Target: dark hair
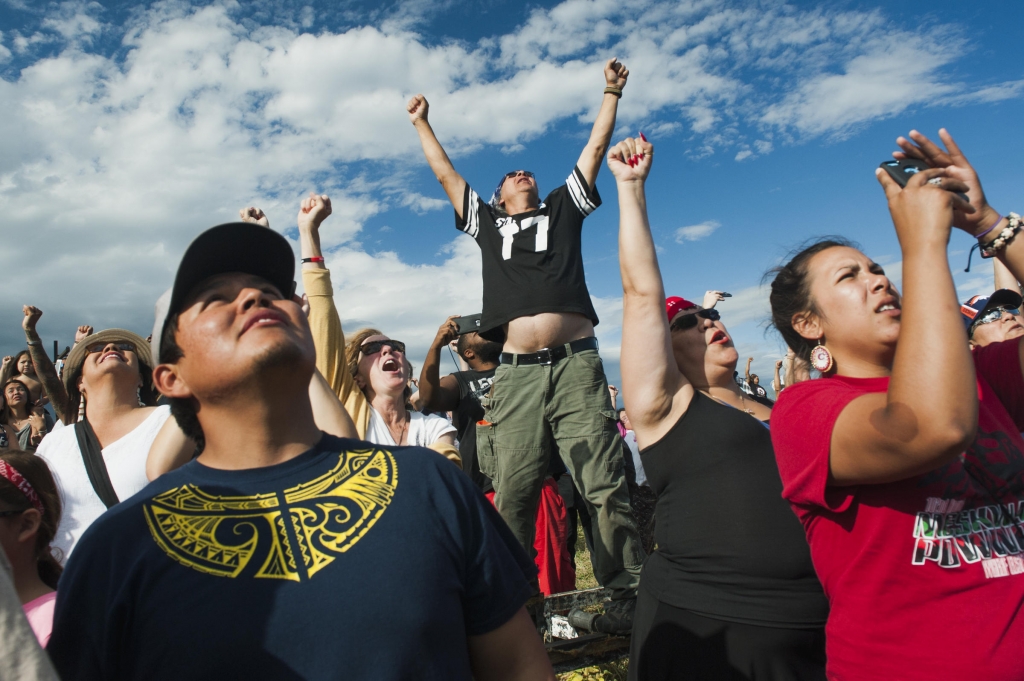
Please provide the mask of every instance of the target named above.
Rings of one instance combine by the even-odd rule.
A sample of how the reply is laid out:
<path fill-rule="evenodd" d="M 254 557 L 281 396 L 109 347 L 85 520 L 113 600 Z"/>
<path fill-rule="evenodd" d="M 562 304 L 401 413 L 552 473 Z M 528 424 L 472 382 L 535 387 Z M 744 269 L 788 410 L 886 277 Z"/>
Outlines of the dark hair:
<path fill-rule="evenodd" d="M 503 349 L 503 344 L 488 340 L 477 334 L 481 342 L 472 349 L 477 358 L 486 363 L 491 364 L 498 363 Z M 469 348 L 469 333 L 458 336 L 457 344 L 457 351 L 460 357 L 466 360 L 465 353 Z"/>
<path fill-rule="evenodd" d="M 820 252 L 836 247 L 845 247 L 858 248 L 854 243 L 840 236 L 829 236 L 814 239 L 801 245 L 795 252 L 791 253 L 786 264 L 769 270 L 764 279 L 772 278 L 770 298 L 772 324 L 782 336 L 788 347 L 792 349 L 798 358 L 808 359 L 813 346 L 811 341 L 801 336 L 792 326 L 792 320 L 795 315 L 805 312 L 819 313 L 810 294 L 810 287 L 807 278 L 809 261 Z"/>
<path fill-rule="evenodd" d="M 0 422 L 10 424 L 13 417 L 13 412 L 6 398 L 6 387 L 12 384 L 18 384 L 25 390 L 27 398 L 26 407 L 26 412 L 30 414 L 33 406 L 31 398 L 31 392 L 25 384 L 20 379 L 15 377 L 7 380 L 0 389 L 3 395 L 3 406 L 0 412 Z"/>
<path fill-rule="evenodd" d="M 81 403 L 81 394 L 78 386 L 78 382 L 84 367 L 84 360 L 76 373 L 68 377 L 65 383 L 67 394 L 67 400 L 64 413 L 64 424 L 69 425 L 77 422 Z M 152 374 L 152 367 L 148 366 L 136 352 L 139 363 L 139 371 L 142 382 L 139 394 L 142 404 L 146 406 L 156 406 L 160 396 L 153 385 Z"/>
<path fill-rule="evenodd" d="M 196 444 L 196 456 L 205 449 L 205 437 L 196 412 L 195 398 L 172 398 L 168 397 L 171 413 L 182 432 Z M 175 314 L 168 317 L 157 353 L 156 363 L 176 362 L 185 355 L 176 342 L 176 335 L 179 316 Z"/>
<path fill-rule="evenodd" d="M 28 350 L 21 350 L 15 357 L 12 363 L 13 369 L 15 373 L 12 375 L 17 376 L 23 375 L 17 367 L 21 357 L 27 355 L 32 363 L 31 356 Z M 34 362 L 33 365 L 34 368 Z"/>
<path fill-rule="evenodd" d="M 50 546 L 59 527 L 62 511 L 61 502 L 55 481 L 45 461 L 31 453 L 4 449 L 0 453 L 0 458 L 19 472 L 33 488 L 41 501 L 44 510 L 36 538 L 35 551 L 39 577 L 49 587 L 55 589 L 63 569 L 59 561 L 59 550 Z M 27 510 L 34 507 L 22 491 L 5 478 L 0 477 L 0 502 L 9 510 Z"/>

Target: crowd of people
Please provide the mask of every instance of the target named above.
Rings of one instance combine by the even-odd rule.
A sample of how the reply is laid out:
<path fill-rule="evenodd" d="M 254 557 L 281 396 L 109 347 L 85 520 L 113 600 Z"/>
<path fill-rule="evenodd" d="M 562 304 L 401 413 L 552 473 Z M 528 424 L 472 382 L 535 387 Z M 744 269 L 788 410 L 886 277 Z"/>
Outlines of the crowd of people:
<path fill-rule="evenodd" d="M 428 163 L 455 209 L 455 227 L 479 243 L 483 265 L 482 310 L 443 320 L 417 376 L 403 342 L 374 327 L 345 332 L 319 232 L 333 210 L 328 196 L 311 192 L 297 212 L 303 296 L 296 296 L 295 253 L 259 208 L 243 208 L 238 221 L 202 231 L 184 252 L 169 290 L 156 302 L 152 333 L 81 326 L 63 359 L 48 357 L 36 328 L 43 311 L 24 306 L 25 349 L 3 359 L 0 380 L 0 677 L 52 679 L 553 679 L 554 674 L 538 631 L 543 596 L 576 589 L 576 528 L 582 530 L 596 578 L 609 597 L 598 614 L 581 620 L 595 632 L 630 636 L 629 679 L 1024 679 L 1024 327 L 1020 320 L 1024 251 L 1021 217 L 989 207 L 977 174 L 946 130 L 939 145 L 917 132 L 897 139 L 896 160 L 914 159 L 928 166 L 902 183 L 877 170 L 903 255 L 903 294 L 870 258 L 842 236 L 813 240 L 770 273 L 772 323 L 788 347 L 767 387 L 741 361 L 719 306 L 730 294 L 710 289 L 699 304 L 665 291 L 648 219 L 646 189 L 655 147 L 642 135 L 611 145 L 617 107 L 630 72 L 612 58 L 594 129 L 565 182 L 542 198 L 532 171 L 509 171 L 486 201 L 456 170 L 429 125 L 427 100 L 418 94 L 406 106 Z M 617 188 L 623 309 L 620 387 L 608 386 L 594 330 L 599 321 L 588 292 L 581 250 L 584 219 L 603 203 L 594 182 L 606 163 Z M 945 252 L 953 227 L 977 237 L 983 256 L 997 262 L 993 294 L 959 303 Z M 459 371 L 441 375 L 445 348 L 457 356 Z"/>

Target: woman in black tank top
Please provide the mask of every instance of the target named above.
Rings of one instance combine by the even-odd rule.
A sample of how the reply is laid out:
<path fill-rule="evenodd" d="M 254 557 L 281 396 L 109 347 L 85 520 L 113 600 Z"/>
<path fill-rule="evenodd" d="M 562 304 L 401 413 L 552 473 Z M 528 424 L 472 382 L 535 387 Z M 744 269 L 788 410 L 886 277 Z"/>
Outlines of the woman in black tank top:
<path fill-rule="evenodd" d="M 629 679 L 750 679 L 779 681 L 825 679 L 824 627 L 829 607 L 813 568 L 803 528 L 781 496 L 782 488 L 769 433 L 770 408 L 744 396 L 732 378 L 739 355 L 717 313 L 676 297 L 666 300 L 646 213 L 644 186 L 654 149 L 646 141 L 626 139 L 609 154 L 609 164 L 618 184 L 620 211 L 620 267 L 625 294 L 621 357 L 622 395 L 640 447 L 643 466 L 657 497 L 655 536 L 657 547 L 643 567 L 631 645 Z"/>

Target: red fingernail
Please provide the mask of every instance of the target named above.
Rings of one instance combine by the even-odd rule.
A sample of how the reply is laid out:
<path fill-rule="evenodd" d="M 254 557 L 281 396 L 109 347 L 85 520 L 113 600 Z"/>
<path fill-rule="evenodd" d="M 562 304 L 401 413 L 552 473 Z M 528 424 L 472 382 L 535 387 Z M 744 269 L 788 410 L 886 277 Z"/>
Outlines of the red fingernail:
<path fill-rule="evenodd" d="M 642 141 L 647 142 L 647 139 L 642 132 L 639 132 L 639 136 Z"/>

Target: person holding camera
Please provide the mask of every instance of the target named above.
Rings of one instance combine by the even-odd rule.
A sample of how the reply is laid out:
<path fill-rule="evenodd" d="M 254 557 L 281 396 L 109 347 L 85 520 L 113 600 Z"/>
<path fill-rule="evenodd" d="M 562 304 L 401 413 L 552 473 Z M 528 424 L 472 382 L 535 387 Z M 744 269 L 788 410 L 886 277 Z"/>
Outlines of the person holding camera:
<path fill-rule="evenodd" d="M 493 503 L 494 487 L 491 480 L 481 471 L 476 453 L 476 423 L 484 417 L 483 398 L 490 392 L 502 347 L 500 343 L 485 340 L 476 331 L 479 314 L 466 317 L 449 317 L 440 327 L 430 347 L 420 375 L 419 386 L 423 409 L 436 412 L 450 411 L 459 436 L 459 448 L 463 469 Z M 569 526 L 565 504 L 555 479 L 567 472 L 558 456 L 552 456 L 548 477 L 544 480 L 536 516 L 534 545 L 539 587 L 545 595 L 575 590 L 575 570 L 568 550 Z M 458 355 L 470 368 L 440 377 L 441 349 L 456 339 Z M 459 328 L 458 319 L 467 324 L 465 328 Z"/>
<path fill-rule="evenodd" d="M 1024 533 L 1020 513 L 1024 506 L 1024 347 L 1019 337 L 970 349 L 948 259 L 948 246 L 953 226 L 977 238 L 984 257 L 997 257 L 1018 279 L 1024 276 L 1024 243 L 1020 216 L 999 214 L 988 204 L 977 174 L 947 131 L 939 130 L 945 150 L 918 132 L 897 139 L 897 156 L 918 159 L 930 166 L 912 175 L 903 187 L 882 169 L 877 170 L 902 252 L 902 296 L 880 266 L 841 238 L 821 239 L 805 247 L 776 271 L 770 294 L 773 323 L 800 358 L 807 358 L 823 378 L 787 386 L 773 411 L 772 434 L 785 498 L 804 525 L 815 567 L 832 605 L 826 630 L 829 678 L 841 679 L 980 679 L 1006 681 L 1021 679 L 1024 654 Z M 935 647 L 936 623 L 941 623 L 941 646 Z"/>

